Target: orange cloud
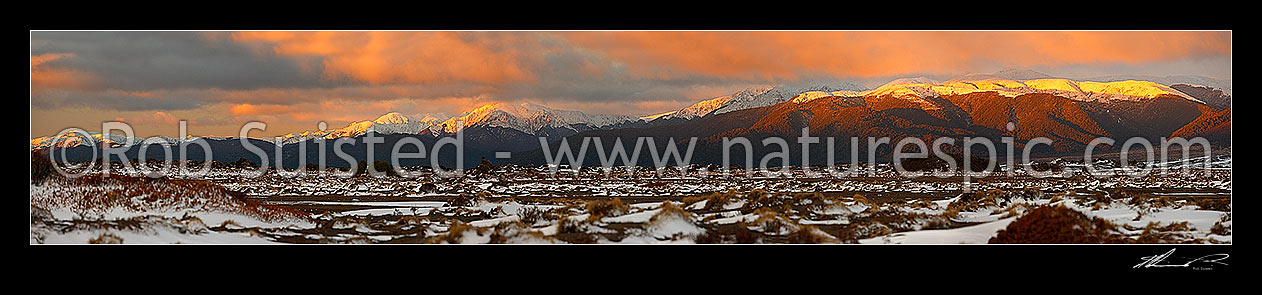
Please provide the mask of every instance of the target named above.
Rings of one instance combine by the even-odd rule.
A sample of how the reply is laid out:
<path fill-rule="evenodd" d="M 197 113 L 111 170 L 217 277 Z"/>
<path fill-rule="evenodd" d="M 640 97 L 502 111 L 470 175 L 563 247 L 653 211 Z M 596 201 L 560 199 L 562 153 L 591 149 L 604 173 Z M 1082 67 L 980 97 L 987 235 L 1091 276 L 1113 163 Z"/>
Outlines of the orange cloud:
<path fill-rule="evenodd" d="M 1022 67 L 1122 63 L 1132 64 L 1206 56 L 1230 55 L 1231 32 L 1031 32 L 929 32 L 883 31 L 879 32 L 574 32 L 562 33 L 572 43 L 602 52 L 627 65 L 633 74 L 667 78 L 686 73 L 698 73 L 713 76 L 747 78 L 794 78 L 810 72 L 831 74 L 840 77 L 877 77 L 919 73 L 930 74 L 954 74 L 973 71 L 980 66 Z"/>
<path fill-rule="evenodd" d="M 532 44 L 529 35 L 510 33 L 412 32 L 236 32 L 230 37 L 237 42 L 260 43 L 271 48 L 274 53 L 285 56 L 321 58 L 324 69 L 322 74 L 329 79 L 347 79 L 375 84 L 408 83 L 429 84 L 438 83 L 476 82 L 497 84 L 532 80 L 534 76 L 525 64 L 529 62 Z"/>
<path fill-rule="evenodd" d="M 159 111 L 148 114 L 141 115 L 128 118 L 116 117 L 115 120 L 137 125 L 178 125 L 179 119 L 168 113 Z"/>
<path fill-rule="evenodd" d="M 243 116 L 267 114 L 276 114 L 293 112 L 297 110 L 297 108 L 293 106 L 283 105 L 265 105 L 243 104 L 237 104 L 229 107 L 229 113 L 236 116 Z"/>
<path fill-rule="evenodd" d="M 47 64 L 57 60 L 74 57 L 74 54 L 56 53 L 49 53 L 31 56 L 31 89 L 33 93 L 37 93 L 52 89 L 85 89 L 93 87 L 97 81 L 93 76 L 87 73 L 76 70 L 53 67 L 49 67 Z"/>

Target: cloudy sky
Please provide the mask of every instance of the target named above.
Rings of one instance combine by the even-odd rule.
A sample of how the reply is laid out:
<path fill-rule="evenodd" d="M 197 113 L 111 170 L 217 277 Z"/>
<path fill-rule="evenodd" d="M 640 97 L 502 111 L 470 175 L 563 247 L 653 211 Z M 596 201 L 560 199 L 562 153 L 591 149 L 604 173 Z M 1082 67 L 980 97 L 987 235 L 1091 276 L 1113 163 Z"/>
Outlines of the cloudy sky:
<path fill-rule="evenodd" d="M 650 115 L 684 107 L 698 101 L 755 86 L 826 84 L 844 81 L 874 87 L 898 77 L 922 76 L 941 79 L 972 73 L 989 73 L 1011 68 L 1028 69 L 1068 78 L 1114 75 L 1196 75 L 1231 80 L 1231 32 L 637 32 L 31 32 L 31 138 L 52 135 L 69 126 L 98 132 L 102 121 L 120 120 L 133 125 L 138 136 L 176 135 L 178 120 L 187 120 L 194 135 L 235 135 L 246 121 L 268 122 L 268 130 L 250 135 L 267 136 L 315 129 L 320 120 L 335 128 L 395 111 L 410 115 L 425 113 L 459 113 L 493 102 L 534 102 L 555 108 L 607 114 Z"/>

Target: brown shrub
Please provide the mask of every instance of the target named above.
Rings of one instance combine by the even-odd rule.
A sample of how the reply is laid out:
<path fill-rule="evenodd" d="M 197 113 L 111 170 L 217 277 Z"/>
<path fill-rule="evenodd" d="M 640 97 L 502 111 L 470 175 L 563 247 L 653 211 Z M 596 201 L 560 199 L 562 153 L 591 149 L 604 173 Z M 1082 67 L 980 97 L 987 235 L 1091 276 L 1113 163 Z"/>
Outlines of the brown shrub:
<path fill-rule="evenodd" d="M 681 218 L 689 221 L 695 223 L 694 217 L 692 213 L 688 212 L 681 207 L 672 202 L 666 201 L 659 207 L 660 211 L 653 215 L 650 219 L 650 224 L 653 224 L 664 218 Z"/>
<path fill-rule="evenodd" d="M 1231 198 L 1200 198 L 1198 199 L 1193 199 L 1193 203 L 1198 206 L 1202 210 L 1207 210 L 1227 212 L 1231 211 Z"/>
<path fill-rule="evenodd" d="M 528 225 L 533 225 L 543 221 L 547 221 L 556 220 L 558 217 L 555 209 L 542 209 L 536 206 L 526 206 L 519 209 L 518 214 L 520 221 Z"/>
<path fill-rule="evenodd" d="M 58 175 L 47 152 L 43 151 L 31 152 L 31 184 L 38 184 L 42 183 L 49 178 Z"/>
<path fill-rule="evenodd" d="M 1163 226 L 1156 222 L 1150 222 L 1136 239 L 1136 243 L 1149 244 L 1191 243 L 1197 243 L 1201 242 L 1189 232 L 1195 230 L 1185 221 L 1181 222 L 1174 222 Z"/>
<path fill-rule="evenodd" d="M 1156 196 L 1151 194 L 1136 194 L 1127 201 L 1128 205 L 1144 208 L 1163 208 L 1172 206 L 1174 203 L 1169 198 Z"/>
<path fill-rule="evenodd" d="M 866 204 L 870 205 L 872 204 L 867 198 L 860 194 L 856 194 L 851 198 L 855 201 L 862 204 Z"/>
<path fill-rule="evenodd" d="M 516 238 L 523 237 L 527 237 L 542 241 L 551 241 L 552 238 L 535 231 L 526 230 L 531 226 L 521 222 L 504 222 L 494 226 L 490 235 L 488 244 L 504 244 L 512 241 Z"/>
<path fill-rule="evenodd" d="M 761 194 L 746 203 L 739 209 L 742 213 L 746 214 L 754 212 L 764 208 L 776 209 L 780 211 L 786 211 L 791 204 L 793 198 L 789 196 L 782 196 L 771 194 Z"/>
<path fill-rule="evenodd" d="M 557 225 L 558 227 L 557 234 L 572 234 L 577 233 L 582 234 L 586 234 L 585 228 L 589 223 L 585 220 L 579 220 L 571 218 L 567 216 L 560 219 Z"/>
<path fill-rule="evenodd" d="M 795 230 L 799 227 L 794 222 L 781 215 L 773 209 L 763 207 L 754 212 L 759 217 L 754 221 L 753 226 L 759 229 L 761 232 L 771 234 L 777 234 L 786 229 L 789 230 Z"/>
<path fill-rule="evenodd" d="M 856 223 L 844 228 L 842 232 L 838 233 L 839 237 L 843 240 L 857 242 L 857 240 L 887 235 L 891 234 L 895 231 L 887 225 L 879 223 L 862 222 L 864 223 Z"/>
<path fill-rule="evenodd" d="M 1217 235 L 1227 236 L 1231 236 L 1231 225 L 1225 225 L 1224 222 L 1231 222 L 1231 213 L 1229 212 L 1210 228 L 1210 233 Z"/>
<path fill-rule="evenodd" d="M 394 222 L 399 225 L 405 224 L 416 225 L 424 223 L 424 221 L 421 217 L 410 215 L 404 215 Z"/>
<path fill-rule="evenodd" d="M 1089 244 L 1112 243 L 1126 243 L 1130 241 L 1117 233 L 1116 226 L 1104 219 L 1089 217 L 1077 211 L 1061 206 L 1043 206 L 1032 210 L 1014 221 L 988 241 L 993 244 Z"/>
<path fill-rule="evenodd" d="M 806 225 L 801 225 L 797 230 L 786 236 L 786 243 L 795 244 L 811 244 L 834 243 L 840 242 L 835 238 L 821 234 L 817 229 L 812 226 Z"/>
<path fill-rule="evenodd" d="M 482 202 L 485 202 L 486 200 L 481 194 L 475 195 L 463 194 L 452 198 L 448 205 L 454 207 L 470 207 L 475 206 Z"/>
<path fill-rule="evenodd" d="M 616 197 L 610 200 L 600 199 L 595 199 L 587 201 L 585 205 L 586 212 L 590 214 L 588 220 L 595 221 L 605 217 L 614 217 L 622 215 L 629 211 L 629 206 L 623 203 L 619 198 Z"/>
<path fill-rule="evenodd" d="M 748 229 L 748 225 L 744 223 L 738 223 L 734 226 L 721 226 L 713 230 L 708 230 L 696 237 L 695 242 L 702 244 L 727 244 L 731 243 L 740 244 L 754 244 L 759 242 L 760 234 Z"/>
<path fill-rule="evenodd" d="M 1007 194 L 1000 190 L 992 190 L 985 192 L 980 192 L 961 194 L 958 199 L 948 204 L 943 215 L 950 218 L 957 217 L 959 212 L 969 212 L 992 207 L 998 207 L 1008 203 Z"/>
<path fill-rule="evenodd" d="M 816 192 L 814 193 L 799 193 L 794 196 L 794 205 L 803 207 L 804 210 L 813 211 L 823 210 L 829 203 L 828 199 L 822 194 Z"/>
<path fill-rule="evenodd" d="M 95 238 L 89 239 L 88 244 L 123 244 L 123 238 L 108 232 L 102 234 Z"/>
<path fill-rule="evenodd" d="M 437 236 L 431 239 L 430 243 L 441 243 L 445 242 L 449 244 L 459 244 L 465 232 L 471 230 L 481 235 L 483 229 L 474 227 L 470 225 L 457 220 L 453 220 L 446 234 Z"/>
<path fill-rule="evenodd" d="M 718 211 L 723 210 L 723 207 L 732 202 L 732 200 L 738 197 L 735 192 L 730 191 L 725 193 L 709 193 L 691 197 L 687 197 L 682 200 L 684 204 L 691 205 L 701 201 L 706 201 L 706 205 L 699 209 L 703 211 Z"/>
<path fill-rule="evenodd" d="M 589 244 L 597 242 L 597 236 L 587 232 L 587 226 L 590 224 L 587 219 L 577 219 L 577 220 L 567 217 L 563 217 L 557 222 L 558 229 L 553 238 L 569 243 L 580 244 Z"/>

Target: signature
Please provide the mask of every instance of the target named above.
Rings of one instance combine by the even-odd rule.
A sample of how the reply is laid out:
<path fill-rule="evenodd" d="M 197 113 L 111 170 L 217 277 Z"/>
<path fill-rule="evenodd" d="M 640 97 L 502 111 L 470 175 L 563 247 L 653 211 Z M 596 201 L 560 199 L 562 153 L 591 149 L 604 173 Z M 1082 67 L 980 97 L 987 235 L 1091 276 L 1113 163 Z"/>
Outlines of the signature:
<path fill-rule="evenodd" d="M 1140 258 L 1144 261 L 1132 268 L 1172 267 L 1188 268 L 1198 263 L 1216 265 L 1228 265 L 1221 260 L 1227 259 L 1230 255 L 1223 253 L 1206 255 L 1193 259 L 1189 259 L 1181 263 L 1167 262 L 1168 259 L 1177 260 L 1188 259 L 1184 257 L 1171 256 L 1177 249 L 1172 249 L 1162 254 Z"/>

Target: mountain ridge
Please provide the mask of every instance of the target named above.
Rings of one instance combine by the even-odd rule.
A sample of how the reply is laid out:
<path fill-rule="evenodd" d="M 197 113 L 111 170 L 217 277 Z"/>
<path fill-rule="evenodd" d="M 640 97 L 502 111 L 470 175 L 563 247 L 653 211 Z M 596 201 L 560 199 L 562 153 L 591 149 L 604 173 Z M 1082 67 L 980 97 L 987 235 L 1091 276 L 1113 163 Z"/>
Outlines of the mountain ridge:
<path fill-rule="evenodd" d="M 576 136 L 593 135 L 620 137 L 633 134 L 663 138 L 697 136 L 709 141 L 738 136 L 761 138 L 770 136 L 797 137 L 802 127 L 809 127 L 813 136 L 938 137 L 980 136 L 985 137 L 1012 136 L 1023 142 L 1042 135 L 1056 141 L 1044 154 L 1080 149 L 1094 137 L 1132 137 L 1205 136 L 1216 144 L 1230 144 L 1230 96 L 1218 89 L 1196 85 L 1169 86 L 1147 81 L 1093 82 L 1044 77 L 1033 73 L 1009 73 L 1005 75 L 1040 78 L 1020 81 L 993 75 L 968 75 L 940 82 L 925 78 L 897 79 L 874 89 L 851 90 L 821 85 L 805 87 L 755 87 L 726 96 L 702 100 L 716 102 L 685 116 L 679 112 L 702 103 L 653 116 L 604 115 L 554 109 L 533 103 L 491 104 L 457 115 L 435 114 L 406 115 L 391 111 L 373 120 L 357 121 L 338 129 L 286 134 L 281 143 L 287 146 L 318 138 L 359 138 L 371 132 L 385 136 L 417 137 L 429 141 L 454 134 L 454 123 L 464 119 L 466 141 L 480 156 L 499 151 L 538 156 L 539 136 L 551 145 L 566 137 L 574 144 Z M 146 140 L 115 135 L 90 134 L 91 140 L 43 137 L 30 140 L 32 151 L 55 147 L 112 147 Z M 193 138 L 161 138 L 149 140 L 174 145 Z M 237 141 L 236 137 L 207 138 L 211 141 Z M 1005 129 L 1008 121 L 1017 124 L 1013 132 Z M 524 163 L 538 163 L 534 156 L 526 156 Z"/>

